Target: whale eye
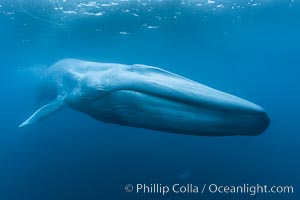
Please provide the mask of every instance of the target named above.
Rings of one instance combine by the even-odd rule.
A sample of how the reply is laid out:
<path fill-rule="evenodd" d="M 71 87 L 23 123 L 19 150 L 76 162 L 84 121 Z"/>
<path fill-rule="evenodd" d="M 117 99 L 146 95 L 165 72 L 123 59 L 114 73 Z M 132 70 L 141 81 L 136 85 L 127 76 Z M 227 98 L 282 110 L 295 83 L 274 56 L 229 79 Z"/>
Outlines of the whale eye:
<path fill-rule="evenodd" d="M 136 70 L 134 66 L 130 66 L 132 67 L 128 68 L 128 71 L 131 72 L 136 72 Z"/>

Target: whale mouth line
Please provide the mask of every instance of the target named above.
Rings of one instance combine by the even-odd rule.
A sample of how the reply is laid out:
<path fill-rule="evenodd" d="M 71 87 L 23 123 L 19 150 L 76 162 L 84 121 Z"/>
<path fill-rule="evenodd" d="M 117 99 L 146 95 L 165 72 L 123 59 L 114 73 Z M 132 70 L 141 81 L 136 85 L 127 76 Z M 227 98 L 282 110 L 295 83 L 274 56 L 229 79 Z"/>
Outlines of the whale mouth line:
<path fill-rule="evenodd" d="M 113 91 L 104 96 L 102 101 L 99 99 L 101 110 L 104 103 L 110 102 L 107 107 L 104 108 L 105 112 L 103 112 L 102 117 L 96 116 L 107 122 L 114 121 L 111 119 L 118 119 L 120 124 L 125 125 L 130 123 L 126 121 L 134 116 L 135 120 L 141 118 L 146 112 L 153 117 L 145 121 L 155 121 L 155 119 L 160 119 L 161 124 L 171 114 L 179 119 L 179 118 L 183 118 L 192 126 L 197 126 L 202 123 L 210 124 L 213 128 L 206 133 L 204 129 L 202 135 L 224 135 L 222 134 L 231 135 L 258 135 L 261 131 L 266 129 L 269 123 L 269 120 L 265 114 L 259 111 L 255 114 L 254 112 L 245 113 L 225 110 L 221 110 L 216 107 L 212 108 L 208 107 L 204 104 L 200 106 L 179 100 L 175 98 L 166 98 L 165 95 L 154 94 L 137 90 L 122 89 Z M 239 124 L 247 123 L 246 127 L 239 125 L 234 125 L 239 122 Z M 124 117 L 121 119 L 115 116 L 116 112 L 120 116 Z M 194 122 L 198 119 L 202 119 L 202 122 Z M 214 129 L 220 129 L 221 133 L 219 133 Z M 173 124 L 180 123 L 173 120 Z M 172 129 L 172 125 L 170 125 L 168 129 Z M 144 104 L 148 106 L 140 106 Z M 132 110 L 133 107 L 136 110 Z"/>
<path fill-rule="evenodd" d="M 253 114 L 257 114 L 258 110 L 254 110 L 248 109 L 244 107 L 232 106 L 228 106 L 225 102 L 222 104 L 220 104 L 220 100 L 217 102 L 208 98 L 206 99 L 194 98 L 189 98 L 189 96 L 182 93 L 180 94 L 178 91 L 177 95 L 171 95 L 166 92 L 165 93 L 156 91 L 145 90 L 137 89 L 121 89 L 117 90 L 114 90 L 107 94 L 107 95 L 119 92 L 127 91 L 130 92 L 140 95 L 146 95 L 149 97 L 155 98 L 157 100 L 163 100 L 166 102 L 183 105 L 186 106 L 197 109 L 202 109 L 221 112 L 219 111 L 228 112 L 239 114 L 245 114 L 249 115 Z"/>
<path fill-rule="evenodd" d="M 193 101 L 188 99 L 188 98 L 172 96 L 173 95 L 164 94 L 157 92 L 153 92 L 141 90 L 125 89 L 121 89 L 119 90 L 115 90 L 107 94 L 108 95 L 120 92 L 129 92 L 138 96 L 141 95 L 150 97 L 154 99 L 161 100 L 163 100 L 167 102 L 179 104 L 183 105 L 188 106 L 194 107 L 201 106 L 201 103 L 199 102 L 193 102 Z M 202 103 L 203 106 L 205 106 L 205 103 Z"/>

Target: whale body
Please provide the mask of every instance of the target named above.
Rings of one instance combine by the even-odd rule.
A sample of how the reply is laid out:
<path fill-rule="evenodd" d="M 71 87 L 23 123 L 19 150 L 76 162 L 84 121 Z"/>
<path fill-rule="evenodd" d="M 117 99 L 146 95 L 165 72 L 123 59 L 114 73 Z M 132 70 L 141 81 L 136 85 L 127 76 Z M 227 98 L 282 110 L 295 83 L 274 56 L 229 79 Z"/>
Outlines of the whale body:
<path fill-rule="evenodd" d="M 67 106 L 90 116 L 100 121 L 114 124 L 182 134 L 209 136 L 246 135 L 258 135 L 265 131 L 269 124 L 269 118 L 264 109 L 257 105 L 241 98 L 225 93 L 157 67 L 142 65 L 138 64 L 130 65 L 111 63 L 92 62 L 74 59 L 65 59 L 57 62 L 51 66 L 46 71 L 46 75 L 50 82 L 55 87 L 57 94 L 56 99 L 40 108 L 19 126 L 20 127 L 34 123 L 60 109 Z"/>

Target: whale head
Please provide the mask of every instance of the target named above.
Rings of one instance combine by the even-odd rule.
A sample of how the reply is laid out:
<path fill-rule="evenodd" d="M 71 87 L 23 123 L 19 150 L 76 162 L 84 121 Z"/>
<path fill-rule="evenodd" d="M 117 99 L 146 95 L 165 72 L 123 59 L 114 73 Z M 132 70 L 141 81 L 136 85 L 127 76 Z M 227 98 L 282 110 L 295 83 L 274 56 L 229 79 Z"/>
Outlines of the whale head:
<path fill-rule="evenodd" d="M 44 106 L 37 111 L 28 119 L 19 126 L 23 126 L 34 122 L 65 106 L 67 106 L 84 113 L 100 121 L 117 124 L 161 131 L 194 135 L 216 136 L 239 135 L 258 135 L 265 131 L 269 124 L 269 118 L 264 109 L 257 105 L 241 98 L 222 92 L 186 78 L 159 68 L 145 65 L 128 65 L 112 63 L 106 63 L 92 62 L 73 59 L 65 59 L 56 63 L 49 68 L 47 73 L 49 78 L 55 86 L 58 94 L 56 100 Z"/>

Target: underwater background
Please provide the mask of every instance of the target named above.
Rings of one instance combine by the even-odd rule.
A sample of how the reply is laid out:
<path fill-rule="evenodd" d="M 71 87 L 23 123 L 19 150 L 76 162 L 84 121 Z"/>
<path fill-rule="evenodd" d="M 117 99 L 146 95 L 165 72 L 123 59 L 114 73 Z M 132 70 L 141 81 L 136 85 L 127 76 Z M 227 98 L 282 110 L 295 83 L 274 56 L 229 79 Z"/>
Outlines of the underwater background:
<path fill-rule="evenodd" d="M 0 89 L 1 93 L 0 106 L 0 200 L 122 199 L 300 199 L 299 191 L 300 183 L 300 117 L 300 86 L 299 82 L 300 68 L 300 2 L 296 0 L 250 0 L 244 1 L 214 0 L 147 0 L 94 1 L 74 0 L 0 0 L 0 63 L 1 68 Z M 39 74 L 46 67 L 63 58 L 75 58 L 103 62 L 112 62 L 128 64 L 143 64 L 157 66 L 189 78 L 201 83 L 246 99 L 258 104 L 268 112 L 271 122 L 269 128 L 261 135 L 254 137 L 199 137 L 167 133 L 102 123 L 74 110 L 66 109 L 56 113 L 36 124 L 21 129 L 17 126 L 45 102 L 41 102 L 43 94 L 39 87 Z M 254 196 L 247 194 L 191 194 L 169 195 L 127 193 L 124 189 L 125 185 L 139 183 L 171 185 L 175 183 L 200 185 L 213 183 L 223 185 L 259 184 L 264 185 L 293 185 L 294 194 L 258 194 Z"/>

